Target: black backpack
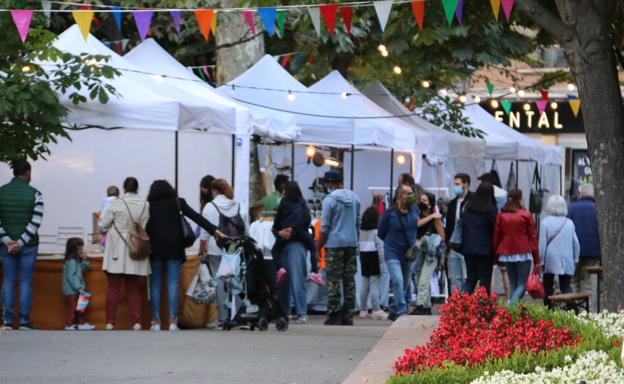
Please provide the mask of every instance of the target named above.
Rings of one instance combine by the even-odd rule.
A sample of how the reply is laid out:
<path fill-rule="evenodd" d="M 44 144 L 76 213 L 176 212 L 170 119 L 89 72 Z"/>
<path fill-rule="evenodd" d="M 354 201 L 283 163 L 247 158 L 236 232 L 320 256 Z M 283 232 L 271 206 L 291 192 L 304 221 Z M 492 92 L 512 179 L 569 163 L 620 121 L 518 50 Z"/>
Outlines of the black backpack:
<path fill-rule="evenodd" d="M 218 230 L 225 235 L 229 237 L 234 237 L 243 236 L 245 233 L 245 225 L 243 220 L 240 214 L 240 204 L 238 208 L 238 212 L 234 216 L 230 217 L 224 216 L 214 202 L 211 202 L 219 214 L 219 219 Z M 217 245 L 223 249 L 224 244 L 222 239 L 217 239 Z"/>

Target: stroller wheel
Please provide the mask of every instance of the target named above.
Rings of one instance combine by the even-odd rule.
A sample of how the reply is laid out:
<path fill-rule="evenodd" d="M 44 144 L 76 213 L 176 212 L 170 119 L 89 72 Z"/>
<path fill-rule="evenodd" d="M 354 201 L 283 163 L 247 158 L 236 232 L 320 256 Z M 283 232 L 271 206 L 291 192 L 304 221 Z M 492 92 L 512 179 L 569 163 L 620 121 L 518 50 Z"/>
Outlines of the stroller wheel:
<path fill-rule="evenodd" d="M 223 324 L 223 330 L 227 331 L 231 330 L 234 326 L 232 322 L 228 320 L 226 320 Z"/>
<path fill-rule="evenodd" d="M 284 332 L 287 331 L 289 324 L 288 325 L 288 320 L 283 317 L 279 317 L 275 322 L 276 330 L 280 332 Z"/>
<path fill-rule="evenodd" d="M 266 331 L 268 328 L 269 323 L 267 319 L 263 317 L 259 319 L 258 324 L 258 330 L 261 331 Z"/>

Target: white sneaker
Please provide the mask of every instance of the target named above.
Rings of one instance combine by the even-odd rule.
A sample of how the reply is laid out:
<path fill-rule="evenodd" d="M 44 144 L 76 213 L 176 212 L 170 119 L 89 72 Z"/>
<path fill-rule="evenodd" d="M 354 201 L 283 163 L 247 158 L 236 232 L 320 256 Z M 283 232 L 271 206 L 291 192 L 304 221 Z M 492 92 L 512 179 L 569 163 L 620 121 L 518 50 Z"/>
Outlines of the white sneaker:
<path fill-rule="evenodd" d="M 161 329 L 160 324 L 156 322 L 153 322 L 150 328 L 150 331 L 160 331 Z"/>
<path fill-rule="evenodd" d="M 385 320 L 388 318 L 388 314 L 382 310 L 380 309 L 376 311 L 375 310 L 372 314 L 372 317 L 377 320 Z"/>
<path fill-rule="evenodd" d="M 359 314 L 359 317 L 362 319 L 368 318 L 369 316 L 368 311 L 364 310 L 361 310 Z"/>
<path fill-rule="evenodd" d="M 83 331 L 90 331 L 96 328 L 95 327 L 95 326 L 91 324 L 87 323 L 83 323 L 85 324 L 79 324 L 77 328 L 78 330 Z"/>
<path fill-rule="evenodd" d="M 115 325 L 114 325 L 111 323 L 107 323 L 105 327 L 105 330 L 112 331 L 110 330 L 115 330 Z"/>
<path fill-rule="evenodd" d="M 218 319 L 217 319 L 212 322 L 205 325 L 207 326 L 204 326 L 208 329 L 219 329 L 221 327 L 219 323 Z"/>
<path fill-rule="evenodd" d="M 169 326 L 169 331 L 178 331 L 179 329 L 177 325 L 178 324 L 172 323 Z"/>
<path fill-rule="evenodd" d="M 142 330 L 142 328 L 141 324 L 137 323 L 135 323 L 132 328 L 134 331 L 138 331 Z"/>
<path fill-rule="evenodd" d="M 292 321 L 296 324 L 306 324 L 308 320 L 308 317 L 305 315 L 299 315 Z"/>
<path fill-rule="evenodd" d="M 64 329 L 64 330 L 69 331 L 75 331 L 77 329 L 75 325 L 69 325 L 71 326 L 66 326 Z"/>

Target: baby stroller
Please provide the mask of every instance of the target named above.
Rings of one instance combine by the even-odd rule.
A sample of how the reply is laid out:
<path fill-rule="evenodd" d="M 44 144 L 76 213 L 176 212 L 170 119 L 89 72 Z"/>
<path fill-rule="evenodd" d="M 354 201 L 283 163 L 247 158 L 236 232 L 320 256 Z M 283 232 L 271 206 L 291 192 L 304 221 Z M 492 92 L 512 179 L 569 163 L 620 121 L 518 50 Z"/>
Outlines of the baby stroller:
<path fill-rule="evenodd" d="M 229 238 L 225 244 L 227 252 L 222 257 L 222 264 L 227 257 L 231 263 L 238 264 L 232 266 L 230 273 L 219 277 L 224 280 L 227 297 L 225 306 L 230 312 L 230 318 L 223 323 L 223 330 L 229 330 L 236 327 L 249 327 L 252 331 L 256 329 L 263 331 L 267 330 L 270 322 L 274 321 L 277 330 L 284 333 L 288 328 L 288 319 L 278 300 L 277 290 L 275 288 L 274 279 L 269 272 L 265 261 L 262 254 L 255 244 L 254 240 L 247 236 Z"/>

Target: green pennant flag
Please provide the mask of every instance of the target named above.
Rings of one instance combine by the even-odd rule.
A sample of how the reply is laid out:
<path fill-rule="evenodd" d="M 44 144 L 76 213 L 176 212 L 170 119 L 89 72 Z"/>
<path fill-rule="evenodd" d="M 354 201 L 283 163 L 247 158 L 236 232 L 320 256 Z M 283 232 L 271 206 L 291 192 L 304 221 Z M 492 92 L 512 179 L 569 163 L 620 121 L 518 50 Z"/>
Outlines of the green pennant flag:
<path fill-rule="evenodd" d="M 508 100 L 503 100 L 502 99 L 501 104 L 506 114 L 509 114 L 512 106 L 512 102 Z"/>
<path fill-rule="evenodd" d="M 442 0 L 442 4 L 444 9 L 445 14 L 447 18 L 450 27 L 455 16 L 455 14 L 458 4 L 458 0 Z"/>
<path fill-rule="evenodd" d="M 486 85 L 488 92 L 490 95 L 491 96 L 493 92 L 494 88 L 494 84 L 493 84 L 488 81 L 486 84 Z"/>
<path fill-rule="evenodd" d="M 285 22 L 286 10 L 281 10 L 277 12 L 276 19 L 279 32 L 280 36 L 280 38 L 284 38 Z"/>

